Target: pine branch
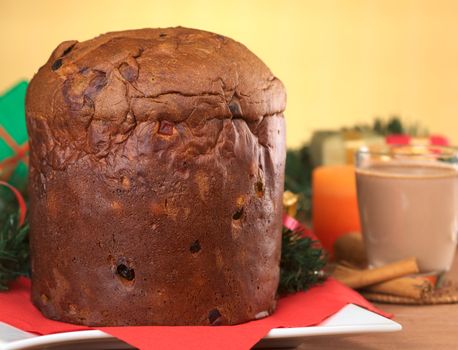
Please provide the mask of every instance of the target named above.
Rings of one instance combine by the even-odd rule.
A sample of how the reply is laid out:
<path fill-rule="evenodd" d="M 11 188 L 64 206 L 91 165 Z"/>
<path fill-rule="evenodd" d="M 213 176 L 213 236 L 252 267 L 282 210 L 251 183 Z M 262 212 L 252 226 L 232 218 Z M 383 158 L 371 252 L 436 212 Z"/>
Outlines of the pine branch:
<path fill-rule="evenodd" d="M 278 289 L 279 294 L 282 295 L 294 292 L 306 290 L 312 286 L 323 281 L 325 277 L 321 272 L 326 263 L 326 258 L 322 249 L 317 246 L 315 241 L 308 237 L 301 237 L 300 233 L 283 228 L 282 241 L 282 250 L 280 266 L 280 281 Z"/>
<path fill-rule="evenodd" d="M 19 228 L 18 225 L 18 221 L 19 213 L 12 214 L 9 214 L 0 226 L 0 290 L 8 290 L 8 283 L 22 275 L 29 276 L 29 252 L 28 235 L 29 227 L 27 222 Z"/>
<path fill-rule="evenodd" d="M 297 150 L 288 150 L 287 153 L 285 171 L 285 189 L 299 195 L 299 199 L 297 209 L 297 217 L 303 220 L 307 220 L 311 218 L 311 189 L 312 171 L 313 167 L 311 162 L 310 153 L 308 145 L 306 145 Z"/>

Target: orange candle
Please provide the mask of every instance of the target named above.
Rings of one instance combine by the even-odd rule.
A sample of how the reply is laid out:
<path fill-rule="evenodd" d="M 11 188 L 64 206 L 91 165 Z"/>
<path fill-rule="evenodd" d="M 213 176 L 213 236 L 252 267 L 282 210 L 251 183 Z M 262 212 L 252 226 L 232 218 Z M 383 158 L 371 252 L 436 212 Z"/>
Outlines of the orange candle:
<path fill-rule="evenodd" d="M 319 166 L 313 171 L 312 192 L 312 223 L 315 234 L 320 240 L 323 246 L 332 256 L 334 241 L 343 234 L 353 231 L 360 231 L 360 223 L 357 202 L 355 176 L 355 168 L 351 165 Z"/>

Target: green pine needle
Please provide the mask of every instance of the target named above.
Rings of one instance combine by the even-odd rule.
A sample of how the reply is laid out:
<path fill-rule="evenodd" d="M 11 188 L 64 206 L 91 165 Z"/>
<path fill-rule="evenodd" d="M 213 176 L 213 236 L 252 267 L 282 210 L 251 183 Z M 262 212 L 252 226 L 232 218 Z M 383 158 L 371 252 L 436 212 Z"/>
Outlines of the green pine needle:
<path fill-rule="evenodd" d="M 29 276 L 29 252 L 28 235 L 29 227 L 27 223 L 18 228 L 18 212 L 7 216 L 0 226 L 0 290 L 8 290 L 8 283 L 22 275 Z"/>
<path fill-rule="evenodd" d="M 280 281 L 278 289 L 279 294 L 282 295 L 299 291 L 304 291 L 316 284 L 325 280 L 322 271 L 326 263 L 326 258 L 322 249 L 317 246 L 315 241 L 308 237 L 301 237 L 299 233 L 284 228 L 282 238 L 282 252 L 280 266 Z"/>

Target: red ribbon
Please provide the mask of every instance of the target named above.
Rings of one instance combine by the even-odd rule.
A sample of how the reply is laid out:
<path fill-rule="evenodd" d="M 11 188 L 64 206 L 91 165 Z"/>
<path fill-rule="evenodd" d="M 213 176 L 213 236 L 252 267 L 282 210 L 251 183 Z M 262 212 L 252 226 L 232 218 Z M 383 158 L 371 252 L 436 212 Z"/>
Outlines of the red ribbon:
<path fill-rule="evenodd" d="M 27 208 L 26 203 L 22 195 L 15 187 L 4 181 L 0 180 L 0 185 L 6 187 L 12 191 L 16 197 L 19 207 L 19 220 L 18 225 L 21 226 L 23 225 L 25 220 Z"/>
<path fill-rule="evenodd" d="M 315 241 L 319 241 L 315 234 L 314 235 L 313 231 L 306 227 L 304 225 L 294 218 L 285 213 L 283 215 L 283 226 L 288 229 L 292 231 L 294 231 L 300 233 L 302 237 L 308 237 Z"/>

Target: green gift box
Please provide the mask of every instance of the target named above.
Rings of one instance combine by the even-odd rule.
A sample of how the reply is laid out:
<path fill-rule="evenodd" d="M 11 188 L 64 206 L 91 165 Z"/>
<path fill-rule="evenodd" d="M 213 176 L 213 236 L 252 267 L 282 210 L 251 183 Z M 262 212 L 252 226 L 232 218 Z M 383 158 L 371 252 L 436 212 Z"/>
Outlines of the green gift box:
<path fill-rule="evenodd" d="M 22 81 L 2 95 L 0 97 L 0 180 L 6 180 L 18 188 L 24 190 L 27 182 L 28 164 L 28 139 L 25 118 L 25 98 L 27 86 L 27 82 Z"/>

